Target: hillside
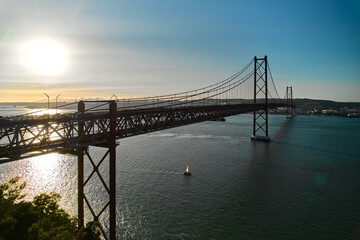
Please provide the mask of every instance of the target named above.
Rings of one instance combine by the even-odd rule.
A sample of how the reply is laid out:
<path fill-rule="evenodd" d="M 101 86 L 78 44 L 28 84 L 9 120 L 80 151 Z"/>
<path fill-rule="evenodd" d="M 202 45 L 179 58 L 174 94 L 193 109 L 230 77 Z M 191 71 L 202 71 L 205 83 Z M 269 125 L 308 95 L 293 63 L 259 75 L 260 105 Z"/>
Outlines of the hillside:
<path fill-rule="evenodd" d="M 327 100 L 306 99 L 294 99 L 294 103 L 298 108 L 311 109 L 325 110 L 326 109 L 337 110 L 346 109 L 344 108 L 351 109 L 356 109 L 360 110 L 360 102 L 339 102 Z"/>

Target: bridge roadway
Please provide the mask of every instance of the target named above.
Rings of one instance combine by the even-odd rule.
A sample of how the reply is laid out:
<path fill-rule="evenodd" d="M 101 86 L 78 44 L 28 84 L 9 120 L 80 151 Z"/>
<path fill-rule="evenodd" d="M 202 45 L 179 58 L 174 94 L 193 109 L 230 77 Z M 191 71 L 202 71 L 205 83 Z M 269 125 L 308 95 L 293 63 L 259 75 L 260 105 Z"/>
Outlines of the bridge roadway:
<path fill-rule="evenodd" d="M 172 108 L 156 108 L 142 109 L 122 110 L 118 111 L 115 104 L 114 110 L 97 112 L 78 112 L 69 114 L 40 116 L 33 116 L 17 118 L 10 120 L 3 120 L 0 124 L 0 164 L 7 162 L 53 152 L 75 152 L 80 148 L 86 148 L 90 146 L 106 146 L 109 140 L 110 134 L 110 121 L 116 122 L 116 139 L 124 138 L 175 127 L 251 112 L 261 110 L 265 110 L 265 103 L 257 104 L 216 105 L 194 106 L 187 106 Z M 268 109 L 288 106 L 287 104 L 273 103 L 268 103 Z"/>

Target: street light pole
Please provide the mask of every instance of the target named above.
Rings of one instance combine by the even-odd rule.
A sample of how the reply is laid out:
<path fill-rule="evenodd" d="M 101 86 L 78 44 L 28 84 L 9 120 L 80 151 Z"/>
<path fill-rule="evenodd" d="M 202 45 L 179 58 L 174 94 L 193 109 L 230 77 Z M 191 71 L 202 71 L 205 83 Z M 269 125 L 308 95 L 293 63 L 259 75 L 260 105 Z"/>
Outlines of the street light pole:
<path fill-rule="evenodd" d="M 49 95 L 45 93 L 43 93 L 47 96 L 48 100 L 48 110 L 49 108 Z"/>
<path fill-rule="evenodd" d="M 56 115 L 57 113 L 57 98 L 62 94 L 58 94 L 56 97 Z"/>

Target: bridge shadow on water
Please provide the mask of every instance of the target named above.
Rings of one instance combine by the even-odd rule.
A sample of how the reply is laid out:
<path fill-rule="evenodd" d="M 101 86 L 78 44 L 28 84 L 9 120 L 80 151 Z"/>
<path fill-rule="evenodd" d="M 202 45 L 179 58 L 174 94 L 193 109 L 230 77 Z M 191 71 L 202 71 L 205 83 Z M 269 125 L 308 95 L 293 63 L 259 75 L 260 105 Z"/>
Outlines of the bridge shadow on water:
<path fill-rule="evenodd" d="M 238 234 L 246 239 L 351 239 L 344 236 L 354 234 L 352 228 L 358 218 L 354 212 L 358 207 L 354 200 L 343 192 L 353 193 L 357 185 L 349 185 L 356 177 L 354 168 L 334 162 L 334 156 L 324 155 L 328 153 L 335 154 L 335 157 L 343 154 L 334 150 L 328 151 L 315 146 L 308 148 L 309 137 L 305 131 L 299 142 L 297 133 L 299 126 L 296 119 L 286 119 L 273 135 L 271 142 L 252 142 L 250 159 L 242 159 L 248 162 L 245 174 L 237 176 L 237 181 L 242 184 L 233 185 L 234 194 L 228 202 L 227 216 L 222 217 L 233 220 L 239 228 Z M 346 202 L 353 211 L 348 211 L 341 206 Z M 355 191 L 354 198 L 358 200 L 358 195 Z M 344 226 L 338 224 L 341 218 Z M 349 154 L 346 156 L 353 156 L 356 154 Z M 342 190 L 337 189 L 341 185 Z"/>
<path fill-rule="evenodd" d="M 278 174 L 277 168 L 278 164 L 275 159 L 281 156 L 281 149 L 277 147 L 274 141 L 284 138 L 291 127 L 292 121 L 289 119 L 282 124 L 274 136 L 272 142 L 262 142 L 250 141 L 249 136 L 246 140 L 241 137 L 240 148 L 248 149 L 250 153 L 248 155 L 246 150 L 243 155 L 239 155 L 237 166 L 230 167 L 238 170 L 238 174 L 234 175 L 232 183 L 229 182 L 232 194 L 224 201 L 222 206 L 217 206 L 216 215 L 211 216 L 212 221 L 211 225 L 216 225 L 223 226 L 224 239 L 279 239 L 279 236 L 283 236 L 283 239 L 296 239 L 295 233 L 292 228 L 294 222 L 287 219 L 296 214 L 291 213 L 282 213 L 281 206 L 286 205 L 285 189 L 289 183 L 289 178 Z M 239 126 L 241 123 L 226 123 L 230 125 Z M 286 217 L 280 217 L 281 215 Z"/>
<path fill-rule="evenodd" d="M 305 151 L 312 151 L 327 154 L 332 154 L 339 157 L 348 157 L 355 158 L 359 156 L 356 154 L 345 151 L 339 151 L 339 149 L 324 148 L 320 148 L 321 144 L 314 144 L 306 143 L 302 144 L 296 143 L 290 139 L 289 138 L 288 136 L 294 134 L 288 131 L 292 131 L 291 127 L 297 119 L 295 118 L 287 118 L 285 122 L 281 127 L 276 133 L 272 139 L 272 143 L 281 145 L 282 146 L 286 146 L 293 147 L 304 150 Z"/>

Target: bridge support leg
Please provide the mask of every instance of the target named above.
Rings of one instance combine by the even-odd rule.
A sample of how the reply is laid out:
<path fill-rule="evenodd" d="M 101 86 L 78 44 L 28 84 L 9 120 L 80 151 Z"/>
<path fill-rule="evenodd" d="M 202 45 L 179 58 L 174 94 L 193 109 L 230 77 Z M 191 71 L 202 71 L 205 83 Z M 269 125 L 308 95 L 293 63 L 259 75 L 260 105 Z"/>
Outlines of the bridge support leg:
<path fill-rule="evenodd" d="M 272 139 L 268 135 L 268 95 L 267 72 L 267 55 L 263 58 L 257 58 L 255 55 L 254 60 L 254 110 L 253 115 L 253 134 L 250 140 L 261 141 L 269 141 Z M 265 107 L 260 107 L 255 104 L 259 103 L 264 104 Z M 257 98 L 260 100 L 257 103 Z"/>
<path fill-rule="evenodd" d="M 79 150 L 78 153 L 78 220 L 79 218 L 78 226 L 79 230 L 84 227 L 84 197 L 83 199 L 84 194 L 83 189 L 84 189 L 83 185 L 84 179 L 84 152 L 83 150 Z"/>
<path fill-rule="evenodd" d="M 112 101 L 109 106 L 110 118 L 108 123 L 109 129 L 108 141 L 104 144 L 96 146 L 99 147 L 103 147 L 107 149 L 99 161 L 95 161 L 91 155 L 88 149 L 81 145 L 83 138 L 86 138 L 86 133 L 84 133 L 84 122 L 79 121 L 79 138 L 78 161 L 78 206 L 79 228 L 84 227 L 84 202 L 85 202 L 92 216 L 94 221 L 100 221 L 100 216 L 103 215 L 104 211 L 108 209 L 109 211 L 109 232 L 105 231 L 104 224 L 100 222 L 101 226 L 100 226 L 104 239 L 116 240 L 116 145 L 116 113 L 117 109 L 116 102 Z M 91 203 L 90 199 L 87 198 L 84 192 L 84 188 L 88 185 L 89 181 L 95 177 L 97 175 L 109 196 L 109 200 L 101 206 L 96 209 Z M 109 182 L 106 183 L 99 169 L 101 164 L 107 159 L 109 160 Z M 84 178 L 84 156 L 86 156 L 87 162 L 91 162 L 92 170 L 90 174 L 87 178 Z M 82 110 L 79 102 L 79 111 Z"/>
<path fill-rule="evenodd" d="M 110 178 L 110 238 L 111 240 L 115 240 L 116 238 L 116 115 L 117 107 L 116 102 L 111 102 L 109 107 L 111 117 L 110 122 L 110 137 L 109 142 L 110 160 L 109 158 L 110 164 L 110 170 L 109 174 Z"/>
<path fill-rule="evenodd" d="M 78 220 L 79 218 L 78 228 L 79 230 L 84 227 L 84 150 L 81 146 L 77 151 L 78 161 Z M 81 142 L 81 136 L 83 135 L 84 127 L 84 123 L 83 121 L 79 121 L 78 129 L 79 139 L 79 145 Z M 81 114 L 85 112 L 85 105 L 83 101 L 78 102 L 78 110 Z"/>

